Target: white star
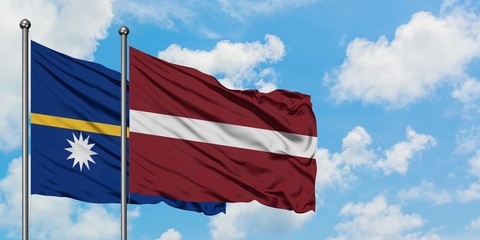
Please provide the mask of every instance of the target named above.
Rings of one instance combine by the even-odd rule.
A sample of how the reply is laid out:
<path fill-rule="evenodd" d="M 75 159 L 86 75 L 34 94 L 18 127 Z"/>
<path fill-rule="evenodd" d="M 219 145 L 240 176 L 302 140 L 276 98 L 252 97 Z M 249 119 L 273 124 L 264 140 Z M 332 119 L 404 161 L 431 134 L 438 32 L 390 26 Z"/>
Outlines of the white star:
<path fill-rule="evenodd" d="M 73 142 L 68 139 L 67 140 L 71 147 L 72 148 L 66 148 L 64 149 L 72 153 L 71 154 L 67 159 L 74 159 L 74 162 L 72 168 L 76 166 L 78 162 L 79 163 L 80 171 L 82 171 L 82 168 L 84 163 L 89 170 L 89 161 L 95 163 L 91 156 L 98 154 L 95 152 L 91 151 L 91 148 L 96 144 L 94 143 L 88 144 L 89 139 L 90 135 L 84 140 L 81 131 L 80 134 L 79 138 L 78 138 L 72 133 L 74 140 Z"/>

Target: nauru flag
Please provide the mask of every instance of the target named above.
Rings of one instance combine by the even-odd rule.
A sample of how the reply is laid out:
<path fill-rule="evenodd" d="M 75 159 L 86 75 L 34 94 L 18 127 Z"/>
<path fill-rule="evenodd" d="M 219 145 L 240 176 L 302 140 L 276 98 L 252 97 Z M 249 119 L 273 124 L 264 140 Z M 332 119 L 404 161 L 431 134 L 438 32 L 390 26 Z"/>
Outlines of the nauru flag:
<path fill-rule="evenodd" d="M 165 196 L 186 201 L 231 202 L 248 202 L 254 200 L 272 207 L 293 210 L 299 213 L 315 210 L 316 142 L 316 123 L 309 96 L 300 93 L 278 90 L 268 93 L 261 93 L 255 90 L 240 91 L 226 89 L 213 77 L 194 69 L 170 63 L 146 54 L 130 47 L 130 192 L 144 194 Z"/>

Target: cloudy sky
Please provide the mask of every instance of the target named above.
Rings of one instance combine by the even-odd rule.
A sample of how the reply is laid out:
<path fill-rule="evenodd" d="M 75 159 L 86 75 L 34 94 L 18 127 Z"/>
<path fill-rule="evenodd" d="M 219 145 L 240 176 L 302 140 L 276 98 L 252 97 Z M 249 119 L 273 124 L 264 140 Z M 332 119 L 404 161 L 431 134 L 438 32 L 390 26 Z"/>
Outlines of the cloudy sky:
<path fill-rule="evenodd" d="M 265 207 L 255 202 L 227 204 L 227 214 L 211 217 L 171 208 L 164 204 L 129 207 L 129 239 L 181 240 L 200 239 L 224 240 L 263 239 L 479 239 L 480 228 L 480 3 L 467 0 L 378 1 L 334 0 L 213 0 L 209 1 L 189 0 L 182 1 L 164 0 L 0 0 L 1 45 L 0 49 L 0 239 L 19 239 L 21 228 L 21 153 L 20 149 L 21 69 L 21 31 L 18 25 L 21 19 L 27 18 L 32 22 L 31 37 L 42 44 L 75 57 L 94 61 L 116 70 L 120 69 L 118 28 L 124 24 L 130 28 L 129 45 L 166 60 L 194 67 L 215 76 L 228 88 L 255 88 L 267 92 L 276 89 L 286 89 L 311 95 L 318 128 L 317 175 L 316 185 L 317 211 L 301 214 Z M 31 234 L 33 239 L 119 239 L 119 206 L 87 204 L 63 198 L 31 196 Z"/>

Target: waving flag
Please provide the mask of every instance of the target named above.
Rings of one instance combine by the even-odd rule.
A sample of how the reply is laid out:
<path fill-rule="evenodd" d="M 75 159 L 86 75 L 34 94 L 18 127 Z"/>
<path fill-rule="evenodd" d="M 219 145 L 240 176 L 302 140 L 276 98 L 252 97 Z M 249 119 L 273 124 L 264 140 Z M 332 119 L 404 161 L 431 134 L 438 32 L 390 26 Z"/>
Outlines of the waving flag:
<path fill-rule="evenodd" d="M 207 201 L 248 202 L 254 200 L 272 207 L 293 210 L 300 213 L 315 209 L 315 188 L 316 162 L 314 158 L 316 150 L 316 124 L 310 101 L 310 97 L 304 94 L 278 90 L 267 94 L 256 91 L 237 91 L 229 90 L 220 85 L 215 78 L 191 68 L 168 63 L 130 47 L 130 124 L 130 156 L 131 162 L 130 191 L 135 193 L 166 196 L 187 201 Z"/>
<path fill-rule="evenodd" d="M 67 197 L 83 201 L 95 203 L 120 203 L 120 170 L 121 166 L 120 151 L 120 73 L 95 63 L 76 59 L 52 50 L 32 41 L 31 46 L 32 51 L 31 58 L 32 67 L 31 88 L 31 188 L 32 194 Z M 129 194 L 128 202 L 136 204 L 165 202 L 173 207 L 200 212 L 210 215 L 225 211 L 225 203 L 196 203 L 179 201 L 163 197 L 134 194 Z"/>

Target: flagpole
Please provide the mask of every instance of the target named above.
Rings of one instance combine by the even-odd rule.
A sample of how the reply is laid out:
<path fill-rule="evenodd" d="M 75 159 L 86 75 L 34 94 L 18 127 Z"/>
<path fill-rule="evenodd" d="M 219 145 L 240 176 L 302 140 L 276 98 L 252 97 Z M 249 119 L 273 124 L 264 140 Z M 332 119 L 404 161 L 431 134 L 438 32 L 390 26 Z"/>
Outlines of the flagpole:
<path fill-rule="evenodd" d="M 119 30 L 119 33 L 121 37 L 121 240 L 127 240 L 127 175 L 126 142 L 127 131 L 126 122 L 126 110 L 127 112 L 126 99 L 127 59 L 127 35 L 129 34 L 129 30 L 126 26 L 122 26 Z"/>
<path fill-rule="evenodd" d="M 29 29 L 32 23 L 27 19 L 22 19 L 19 25 L 22 30 L 22 240 L 28 240 L 29 236 L 29 179 L 28 142 L 29 139 L 28 130 L 29 97 Z"/>

